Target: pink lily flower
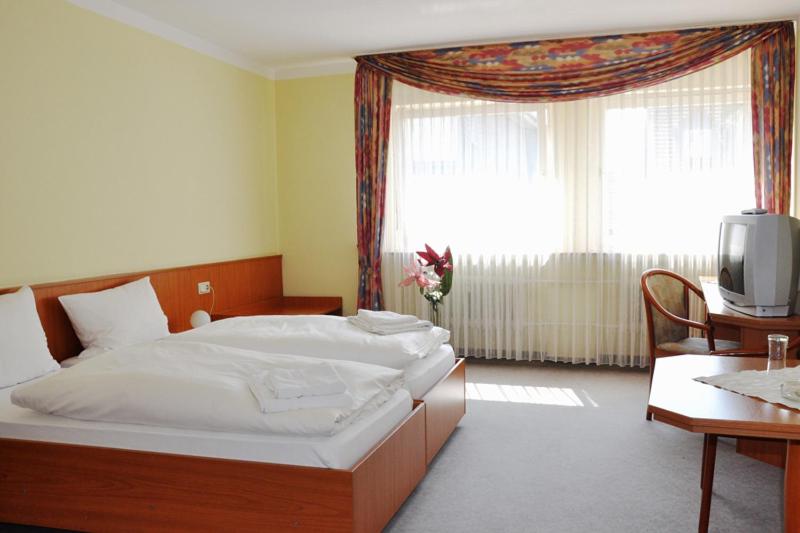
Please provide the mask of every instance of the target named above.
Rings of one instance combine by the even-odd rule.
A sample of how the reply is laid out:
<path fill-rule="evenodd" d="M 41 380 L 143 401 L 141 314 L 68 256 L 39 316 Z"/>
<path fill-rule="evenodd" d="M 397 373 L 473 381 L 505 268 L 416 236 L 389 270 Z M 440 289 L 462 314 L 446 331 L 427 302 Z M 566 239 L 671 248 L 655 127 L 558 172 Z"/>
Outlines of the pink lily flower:
<path fill-rule="evenodd" d="M 445 253 L 441 256 L 436 252 L 427 244 L 425 244 L 426 251 L 418 251 L 416 254 L 426 262 L 426 266 L 433 266 L 435 272 L 439 277 L 443 277 L 446 271 L 453 271 L 452 258 L 452 254 L 449 246 L 446 248 Z"/>
<path fill-rule="evenodd" d="M 406 276 L 399 284 L 399 286 L 405 287 L 410 285 L 416 283 L 419 288 L 435 287 L 439 283 L 428 278 L 423 270 L 421 265 L 414 261 L 412 261 L 409 265 L 402 267 Z"/>

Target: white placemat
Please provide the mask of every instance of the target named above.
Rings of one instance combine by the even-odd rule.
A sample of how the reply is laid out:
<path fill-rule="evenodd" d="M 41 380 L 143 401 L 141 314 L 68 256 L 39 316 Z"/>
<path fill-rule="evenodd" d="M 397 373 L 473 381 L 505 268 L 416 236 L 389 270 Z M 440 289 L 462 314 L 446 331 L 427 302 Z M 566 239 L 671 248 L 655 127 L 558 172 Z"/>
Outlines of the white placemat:
<path fill-rule="evenodd" d="M 788 381 L 800 380 L 800 367 L 792 367 L 777 370 L 765 371 L 748 370 L 712 376 L 706 376 L 693 378 L 697 381 L 748 396 L 759 398 L 771 403 L 776 403 L 800 410 L 800 401 L 794 401 L 781 396 L 781 384 Z"/>

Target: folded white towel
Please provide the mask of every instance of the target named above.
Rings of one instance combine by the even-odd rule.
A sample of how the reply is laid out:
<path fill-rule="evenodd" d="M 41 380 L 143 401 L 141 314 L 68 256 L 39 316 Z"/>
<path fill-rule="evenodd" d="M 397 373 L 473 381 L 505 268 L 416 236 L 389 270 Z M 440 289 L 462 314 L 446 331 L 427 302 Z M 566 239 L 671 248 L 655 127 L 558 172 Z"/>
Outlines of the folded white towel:
<path fill-rule="evenodd" d="M 353 398 L 348 392 L 318 396 L 305 396 L 297 398 L 277 398 L 270 387 L 268 380 L 268 372 L 264 372 L 248 379 L 248 385 L 252 393 L 257 400 L 263 413 L 276 413 L 294 410 L 305 409 L 334 408 L 346 408 L 352 406 Z"/>
<path fill-rule="evenodd" d="M 281 399 L 340 394 L 346 392 L 346 385 L 332 365 L 328 363 L 321 363 L 301 369 L 276 369 L 268 373 L 266 377 L 269 386 L 276 397 Z"/>
<path fill-rule="evenodd" d="M 365 309 L 359 309 L 357 315 L 358 318 L 365 323 L 375 326 L 407 324 L 414 324 L 419 320 L 416 316 L 399 314 L 391 311 L 373 311 Z"/>
<path fill-rule="evenodd" d="M 367 332 L 380 335 L 389 335 L 401 333 L 422 331 L 429 330 L 433 327 L 432 323 L 428 321 L 418 320 L 414 323 L 391 325 L 374 325 L 363 321 L 357 316 L 351 316 L 346 318 L 349 323 Z"/>

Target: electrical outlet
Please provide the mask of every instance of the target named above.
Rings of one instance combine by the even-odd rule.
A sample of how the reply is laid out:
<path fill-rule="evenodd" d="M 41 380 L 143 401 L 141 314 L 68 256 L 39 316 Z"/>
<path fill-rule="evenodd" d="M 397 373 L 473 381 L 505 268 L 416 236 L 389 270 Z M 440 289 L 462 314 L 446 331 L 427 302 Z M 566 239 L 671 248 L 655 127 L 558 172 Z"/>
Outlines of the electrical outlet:
<path fill-rule="evenodd" d="M 210 281 L 206 281 L 204 282 L 200 282 L 197 286 L 198 294 L 202 295 L 203 294 L 208 294 L 211 290 L 211 285 Z"/>

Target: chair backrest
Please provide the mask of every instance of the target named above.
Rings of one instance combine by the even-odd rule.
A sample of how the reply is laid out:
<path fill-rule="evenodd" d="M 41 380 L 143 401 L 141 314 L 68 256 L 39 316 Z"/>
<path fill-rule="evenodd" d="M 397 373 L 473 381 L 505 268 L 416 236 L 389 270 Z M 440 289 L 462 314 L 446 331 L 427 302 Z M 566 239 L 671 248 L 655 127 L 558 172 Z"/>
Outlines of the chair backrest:
<path fill-rule="evenodd" d="M 677 341 L 689 337 L 689 327 L 672 321 L 651 304 L 655 301 L 671 313 L 679 317 L 689 319 L 689 288 L 690 282 L 674 273 L 655 269 L 646 271 L 642 276 L 642 287 L 648 323 L 648 331 L 651 337 L 650 342 L 653 347 L 663 343 Z"/>

